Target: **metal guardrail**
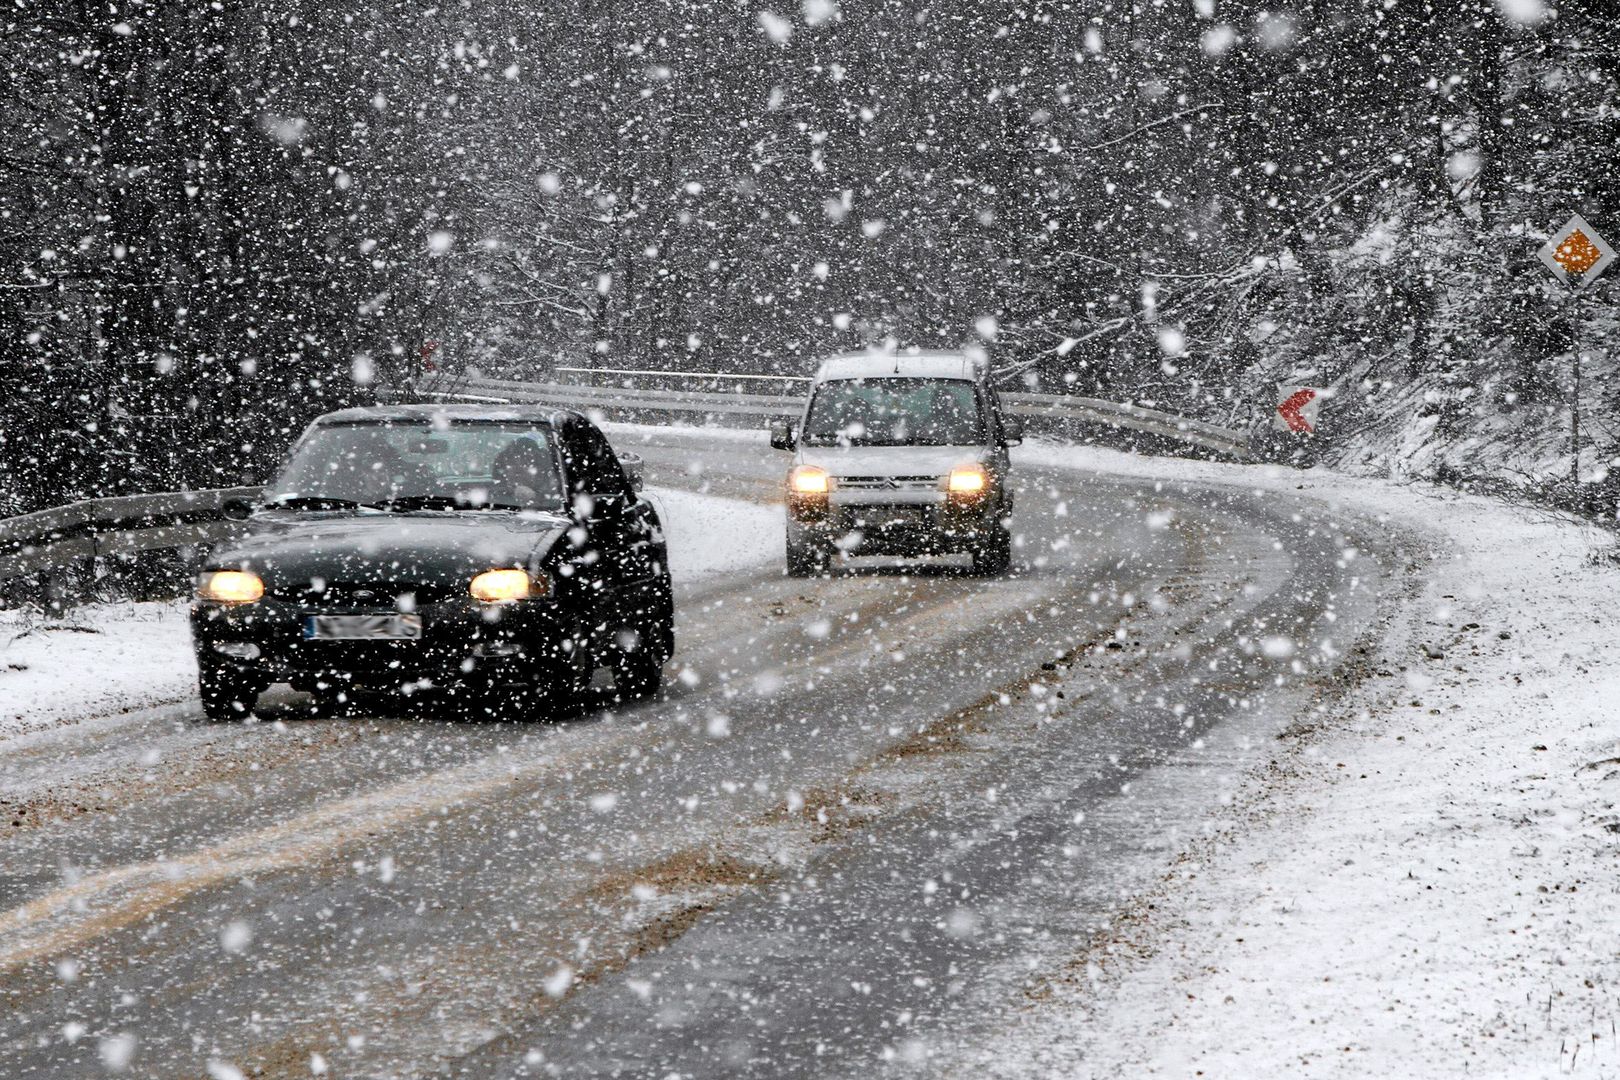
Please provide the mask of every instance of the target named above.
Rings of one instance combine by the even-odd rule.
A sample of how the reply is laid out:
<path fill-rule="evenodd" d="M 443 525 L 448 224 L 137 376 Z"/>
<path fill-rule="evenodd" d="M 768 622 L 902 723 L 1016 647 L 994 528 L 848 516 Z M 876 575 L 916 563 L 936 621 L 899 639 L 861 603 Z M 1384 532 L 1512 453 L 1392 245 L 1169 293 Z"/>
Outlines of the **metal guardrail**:
<path fill-rule="evenodd" d="M 802 410 L 803 398 L 795 395 L 704 391 L 685 391 L 614 387 L 596 387 L 565 383 L 540 383 L 487 379 L 469 379 L 458 397 L 481 396 L 485 401 L 495 395 L 514 403 L 528 403 L 600 410 L 606 412 L 696 413 L 720 416 L 737 415 L 768 417 L 782 415 L 795 415 Z"/>
<path fill-rule="evenodd" d="M 229 499 L 254 499 L 262 489 L 254 486 L 85 500 L 0 521 L 0 581 L 89 559 L 222 540 L 238 534 L 243 523 L 223 516 Z M 591 410 L 628 418 L 668 414 L 705 416 L 718 419 L 796 417 L 803 411 L 804 399 L 795 394 L 694 391 L 439 376 L 414 388 L 420 396 L 502 403 L 532 403 Z M 1005 407 L 1018 416 L 1076 421 L 1138 431 L 1239 458 L 1249 456 L 1247 434 L 1140 406 L 1075 396 L 1012 393 L 1001 395 Z M 664 374 L 613 370 L 615 377 Z"/>
<path fill-rule="evenodd" d="M 1248 433 L 1226 428 L 1147 407 L 1078 396 L 1010 393 L 1001 395 L 1005 407 L 1014 414 L 1024 416 L 1067 417 L 1117 428 L 1134 430 L 1197 446 L 1240 459 L 1246 459 L 1250 452 Z"/>
<path fill-rule="evenodd" d="M 0 581 L 79 560 L 214 541 L 236 535 L 242 523 L 224 516 L 224 505 L 231 499 L 254 499 L 262 489 L 255 486 L 197 491 L 148 494 L 87 500 L 0 520 Z"/>
<path fill-rule="evenodd" d="M 804 399 L 796 394 L 692 391 L 469 378 L 461 384 L 459 393 L 443 393 L 420 387 L 427 396 L 455 397 L 466 400 L 503 401 L 599 410 L 610 416 L 637 418 L 644 414 L 695 414 L 717 418 L 758 417 L 796 417 L 803 411 Z M 1248 433 L 1141 406 L 1079 396 L 1020 393 L 1001 394 L 1004 406 L 1015 415 L 1086 423 L 1136 431 L 1241 459 L 1249 457 Z"/>
<path fill-rule="evenodd" d="M 695 371 L 691 372 L 661 371 L 642 369 L 595 368 L 562 366 L 554 369 L 557 375 L 575 379 L 583 378 L 587 386 L 596 386 L 598 379 L 606 378 L 608 387 L 615 385 L 613 380 L 627 377 L 645 381 L 677 381 L 719 386 L 729 383 L 740 385 L 747 383 L 808 384 L 813 380 L 808 376 L 793 376 Z"/>

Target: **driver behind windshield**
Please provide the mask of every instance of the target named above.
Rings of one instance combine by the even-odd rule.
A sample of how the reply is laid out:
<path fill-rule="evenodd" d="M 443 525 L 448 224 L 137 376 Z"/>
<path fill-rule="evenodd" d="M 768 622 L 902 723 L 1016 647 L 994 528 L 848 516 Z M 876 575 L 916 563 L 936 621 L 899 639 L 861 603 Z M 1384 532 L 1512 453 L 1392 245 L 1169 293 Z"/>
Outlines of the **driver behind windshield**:
<path fill-rule="evenodd" d="M 519 438 L 507 445 L 494 459 L 492 470 L 494 483 L 490 496 L 491 503 L 527 509 L 553 508 L 560 500 L 561 495 L 551 455 L 532 438 Z"/>
<path fill-rule="evenodd" d="M 562 506 L 561 489 L 548 431 L 534 425 L 471 423 L 436 428 L 426 424 L 334 425 L 317 428 L 298 448 L 266 495 L 267 503 L 306 509 L 339 509 L 350 506 L 398 510 L 557 510 Z"/>
<path fill-rule="evenodd" d="M 271 501 L 291 496 L 370 504 L 433 490 L 434 478 L 432 472 L 408 461 L 389 440 L 385 429 L 369 425 L 322 429 L 298 451 L 268 495 Z"/>
<path fill-rule="evenodd" d="M 827 381 L 818 387 L 806 420 L 803 441 L 809 445 L 890 446 L 899 445 L 947 446 L 952 445 L 973 445 L 981 441 L 982 429 L 978 400 L 972 383 L 958 380 L 887 378 L 880 379 Z"/>

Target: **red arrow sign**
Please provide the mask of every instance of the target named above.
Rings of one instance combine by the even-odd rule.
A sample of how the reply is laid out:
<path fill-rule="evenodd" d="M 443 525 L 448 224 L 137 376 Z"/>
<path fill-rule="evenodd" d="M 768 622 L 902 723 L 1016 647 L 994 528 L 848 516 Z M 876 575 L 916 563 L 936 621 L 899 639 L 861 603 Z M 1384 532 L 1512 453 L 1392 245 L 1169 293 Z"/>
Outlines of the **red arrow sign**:
<path fill-rule="evenodd" d="M 1302 387 L 1278 405 L 1277 410 L 1291 432 L 1308 433 L 1315 431 L 1302 410 L 1317 397 L 1317 391 Z"/>

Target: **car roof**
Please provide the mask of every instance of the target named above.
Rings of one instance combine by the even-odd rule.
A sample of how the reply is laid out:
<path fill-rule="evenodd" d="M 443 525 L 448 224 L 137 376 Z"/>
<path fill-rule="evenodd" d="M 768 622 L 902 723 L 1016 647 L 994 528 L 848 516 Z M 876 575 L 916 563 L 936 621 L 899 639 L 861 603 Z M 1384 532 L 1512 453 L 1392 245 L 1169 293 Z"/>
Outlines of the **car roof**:
<path fill-rule="evenodd" d="M 818 368 L 814 381 L 900 377 L 982 381 L 986 374 L 986 365 L 980 360 L 963 352 L 887 352 L 875 351 L 845 354 L 826 359 Z"/>
<path fill-rule="evenodd" d="M 429 423 L 442 418 L 451 422 L 511 422 L 536 423 L 559 427 L 571 421 L 585 420 L 583 416 L 575 411 L 544 405 L 504 404 L 497 403 L 455 404 L 425 402 L 351 408 L 323 414 L 313 422 L 318 425 L 338 425 L 374 422 Z"/>

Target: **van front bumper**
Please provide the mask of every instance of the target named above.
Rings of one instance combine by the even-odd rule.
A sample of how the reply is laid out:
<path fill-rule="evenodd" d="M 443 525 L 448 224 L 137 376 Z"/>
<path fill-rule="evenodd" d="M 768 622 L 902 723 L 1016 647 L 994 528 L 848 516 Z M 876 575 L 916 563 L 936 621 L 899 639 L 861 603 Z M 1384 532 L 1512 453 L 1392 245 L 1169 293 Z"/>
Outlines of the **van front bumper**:
<path fill-rule="evenodd" d="M 863 555 L 912 555 L 969 551 L 998 525 L 1003 513 L 998 499 L 986 498 L 970 501 L 946 497 L 944 493 L 930 493 L 933 498 L 881 502 L 868 500 L 846 501 L 835 495 L 816 506 L 800 508 L 790 503 L 790 527 L 797 541 L 835 545 L 851 553 Z"/>

